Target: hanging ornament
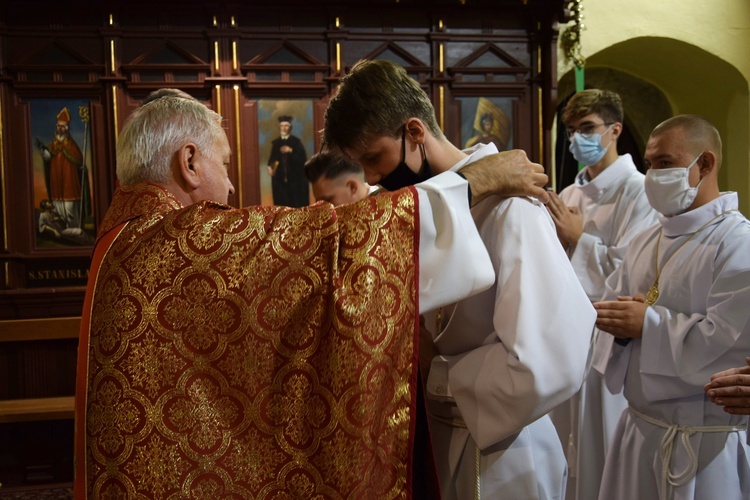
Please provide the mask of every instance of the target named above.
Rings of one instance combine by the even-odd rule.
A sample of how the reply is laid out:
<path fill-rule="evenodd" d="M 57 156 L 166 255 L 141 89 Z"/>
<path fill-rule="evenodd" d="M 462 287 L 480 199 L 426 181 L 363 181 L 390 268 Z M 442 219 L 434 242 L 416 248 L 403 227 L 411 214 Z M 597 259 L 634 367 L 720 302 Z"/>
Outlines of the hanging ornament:
<path fill-rule="evenodd" d="M 569 18 L 572 19 L 572 23 L 562 32 L 560 39 L 560 45 L 567 61 L 574 63 L 577 68 L 583 68 L 585 61 L 581 53 L 581 32 L 586 29 L 583 20 L 583 12 L 582 0 L 575 0 L 568 3 Z"/>

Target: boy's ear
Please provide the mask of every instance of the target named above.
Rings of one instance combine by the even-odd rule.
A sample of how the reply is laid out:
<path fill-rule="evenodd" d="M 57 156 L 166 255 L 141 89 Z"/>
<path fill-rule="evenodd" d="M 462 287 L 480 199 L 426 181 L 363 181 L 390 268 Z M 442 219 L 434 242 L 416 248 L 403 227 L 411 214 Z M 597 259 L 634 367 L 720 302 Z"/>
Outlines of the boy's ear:
<path fill-rule="evenodd" d="M 623 130 L 623 126 L 621 122 L 617 122 L 613 124 L 613 131 L 615 135 L 615 138 L 619 138 L 621 135 Z"/>
<path fill-rule="evenodd" d="M 358 184 L 357 183 L 354 179 L 350 178 L 346 181 L 346 186 L 349 190 L 352 195 L 353 195 L 357 192 L 358 188 Z"/>
<path fill-rule="evenodd" d="M 195 162 L 197 150 L 197 146 L 192 143 L 185 143 L 177 152 L 177 158 L 180 175 L 188 186 L 194 189 L 200 186 L 200 178 L 196 169 L 197 166 Z"/>
<path fill-rule="evenodd" d="M 425 144 L 426 134 L 429 132 L 426 126 L 420 119 L 415 117 L 412 117 L 407 120 L 405 125 L 406 131 L 406 135 L 409 137 L 410 141 L 416 144 Z"/>

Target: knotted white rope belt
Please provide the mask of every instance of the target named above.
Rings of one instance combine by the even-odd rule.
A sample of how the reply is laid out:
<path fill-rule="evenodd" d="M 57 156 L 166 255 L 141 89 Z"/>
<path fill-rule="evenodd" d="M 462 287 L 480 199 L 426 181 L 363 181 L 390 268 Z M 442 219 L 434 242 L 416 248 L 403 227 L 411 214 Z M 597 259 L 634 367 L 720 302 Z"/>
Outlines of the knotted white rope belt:
<path fill-rule="evenodd" d="M 698 465 L 697 456 L 690 442 L 690 436 L 696 433 L 724 433 L 746 431 L 748 425 L 704 426 L 685 426 L 667 423 L 638 411 L 629 406 L 629 411 L 635 416 L 651 424 L 667 429 L 660 446 L 660 457 L 662 462 L 660 499 L 666 498 L 668 485 L 677 487 L 685 484 L 696 475 Z M 675 440 L 680 433 L 682 444 L 686 451 L 689 463 L 685 470 L 679 473 L 673 473 L 670 469 L 670 465 L 675 446 Z"/>

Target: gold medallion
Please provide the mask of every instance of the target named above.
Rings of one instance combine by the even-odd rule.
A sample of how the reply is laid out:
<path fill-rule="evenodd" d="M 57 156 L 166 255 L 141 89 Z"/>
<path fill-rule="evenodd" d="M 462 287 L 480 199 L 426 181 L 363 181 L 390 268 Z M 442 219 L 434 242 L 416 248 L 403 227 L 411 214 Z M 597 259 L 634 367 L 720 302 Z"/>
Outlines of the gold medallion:
<path fill-rule="evenodd" d="M 728 213 L 738 211 L 737 209 L 730 209 L 717 215 L 704 224 L 681 243 L 677 247 L 665 260 L 662 264 L 660 271 L 659 266 L 659 246 L 663 233 L 663 226 L 660 230 L 659 235 L 656 240 L 654 258 L 654 269 L 655 279 L 653 284 L 648 291 L 646 295 L 646 304 L 650 306 L 654 304 L 659 299 L 659 292 L 658 285 L 660 276 L 666 265 L 673 256 L 687 243 L 694 237 L 713 222 Z"/>

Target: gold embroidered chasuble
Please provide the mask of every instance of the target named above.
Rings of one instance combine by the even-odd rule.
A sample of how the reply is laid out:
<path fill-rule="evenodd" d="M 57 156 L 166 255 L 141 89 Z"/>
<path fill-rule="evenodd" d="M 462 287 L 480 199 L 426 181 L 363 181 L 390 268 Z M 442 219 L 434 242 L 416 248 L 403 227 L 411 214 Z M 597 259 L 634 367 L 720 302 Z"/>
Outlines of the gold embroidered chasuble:
<path fill-rule="evenodd" d="M 326 204 L 295 210 L 273 206 L 236 209 L 206 201 L 185 208 L 160 186 L 142 184 L 118 189 L 103 224 L 95 255 L 83 319 L 79 363 L 76 433 L 76 498 L 290 498 L 410 498 L 416 392 L 418 206 L 413 188 L 375 197 L 335 209 Z"/>

